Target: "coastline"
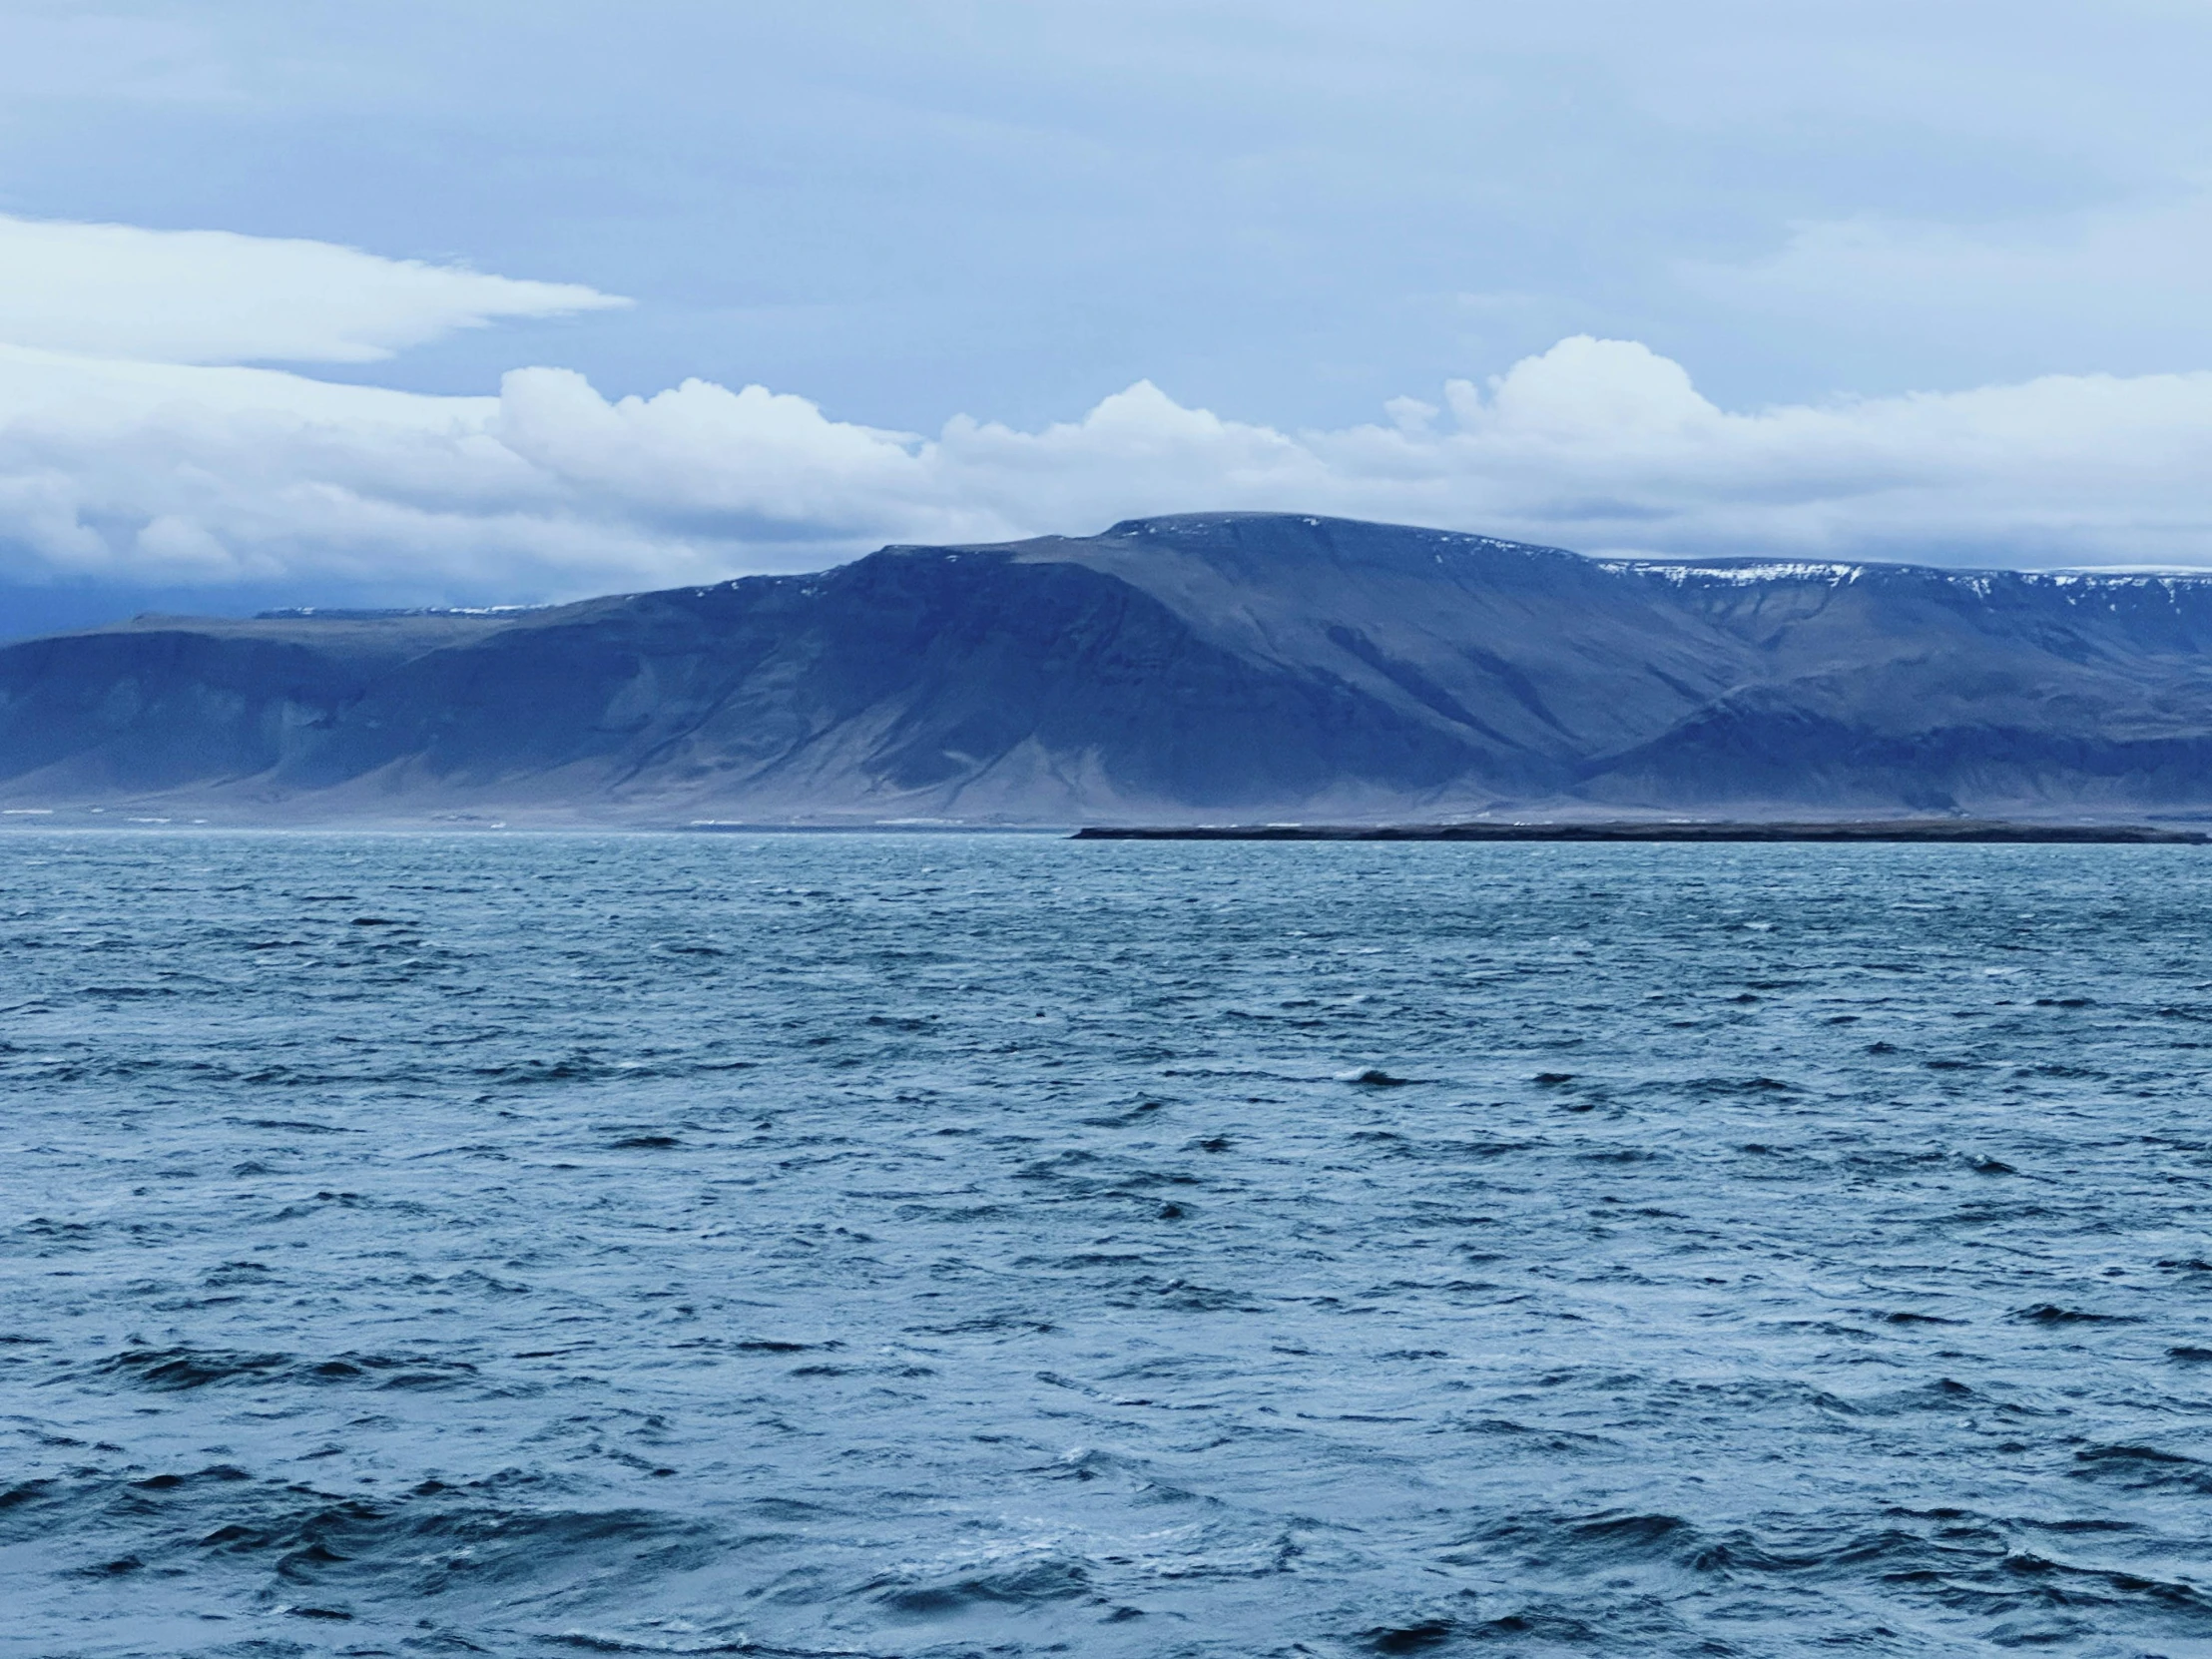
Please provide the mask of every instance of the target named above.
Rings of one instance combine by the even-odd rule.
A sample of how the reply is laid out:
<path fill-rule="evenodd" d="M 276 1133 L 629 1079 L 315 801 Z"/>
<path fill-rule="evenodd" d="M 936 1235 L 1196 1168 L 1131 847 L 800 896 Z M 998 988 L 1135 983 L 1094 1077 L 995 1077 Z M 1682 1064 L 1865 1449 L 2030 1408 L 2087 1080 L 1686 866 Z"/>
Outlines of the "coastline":
<path fill-rule="evenodd" d="M 1297 825 L 1145 827 L 1092 826 L 1077 830 L 1070 838 L 1080 840 L 1484 841 L 1842 842 L 2207 844 L 2212 833 L 2145 825 L 2054 825 L 1962 820 L 1806 823 L 1706 822 L 1477 823 L 1368 826 Z"/>

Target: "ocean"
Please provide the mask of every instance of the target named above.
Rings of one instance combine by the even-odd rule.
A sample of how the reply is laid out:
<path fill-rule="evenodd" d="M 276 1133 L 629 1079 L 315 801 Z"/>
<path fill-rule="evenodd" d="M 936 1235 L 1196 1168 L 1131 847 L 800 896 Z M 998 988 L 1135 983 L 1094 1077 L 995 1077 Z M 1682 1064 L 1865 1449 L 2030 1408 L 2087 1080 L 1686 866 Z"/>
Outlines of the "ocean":
<path fill-rule="evenodd" d="M 0 1652 L 45 1656 L 741 1654 L 792 1655 L 1955 1654 L 2212 1655 L 2212 850 L 2194 847 L 1135 843 L 1006 834 L 8 833 L 0 836 Z"/>

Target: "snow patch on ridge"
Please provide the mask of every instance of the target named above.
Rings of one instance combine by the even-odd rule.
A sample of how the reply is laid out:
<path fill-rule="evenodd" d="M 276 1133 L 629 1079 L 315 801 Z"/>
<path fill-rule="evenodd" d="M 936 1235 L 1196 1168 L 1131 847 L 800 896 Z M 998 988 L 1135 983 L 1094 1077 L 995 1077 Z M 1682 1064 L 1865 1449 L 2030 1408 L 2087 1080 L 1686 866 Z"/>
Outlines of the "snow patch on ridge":
<path fill-rule="evenodd" d="M 1864 565 L 1818 562 L 1780 562 L 1704 565 L 1672 561 L 1598 561 L 1599 567 L 1613 574 L 1651 575 L 1676 584 L 1688 584 L 1692 579 L 1738 585 L 1784 580 L 1828 581 L 1832 585 L 1841 585 L 1860 580 L 1870 568 Z"/>

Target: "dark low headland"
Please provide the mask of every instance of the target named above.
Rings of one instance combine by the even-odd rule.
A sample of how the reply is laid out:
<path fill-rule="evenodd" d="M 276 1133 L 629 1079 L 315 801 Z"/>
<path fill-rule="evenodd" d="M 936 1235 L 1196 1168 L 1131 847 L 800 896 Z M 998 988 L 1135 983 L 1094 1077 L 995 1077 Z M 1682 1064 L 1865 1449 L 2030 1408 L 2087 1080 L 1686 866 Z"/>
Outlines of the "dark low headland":
<path fill-rule="evenodd" d="M 1401 841 L 1732 841 L 2030 843 L 2205 843 L 2212 838 L 2204 831 L 2138 825 L 2044 825 L 1945 819 L 1902 821 L 1762 823 L 1749 822 L 1461 823 L 1430 825 L 1351 826 L 1297 825 L 1145 827 L 1087 827 L 1074 832 L 1074 839 Z"/>

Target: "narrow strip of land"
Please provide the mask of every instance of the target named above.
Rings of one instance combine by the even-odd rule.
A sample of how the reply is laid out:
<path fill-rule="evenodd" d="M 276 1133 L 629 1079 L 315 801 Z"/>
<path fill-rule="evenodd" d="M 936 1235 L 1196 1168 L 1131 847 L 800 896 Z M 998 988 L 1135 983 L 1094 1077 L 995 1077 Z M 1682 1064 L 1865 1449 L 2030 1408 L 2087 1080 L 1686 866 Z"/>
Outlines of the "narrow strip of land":
<path fill-rule="evenodd" d="M 2207 843 L 2212 833 L 2158 826 L 2039 824 L 1944 819 L 1853 822 L 1707 822 L 1455 823 L 1425 825 L 1086 826 L 1071 838 L 1090 840 L 1563 841 L 1591 842 L 1638 841 L 1742 842 L 1747 841 L 2018 843 Z"/>

